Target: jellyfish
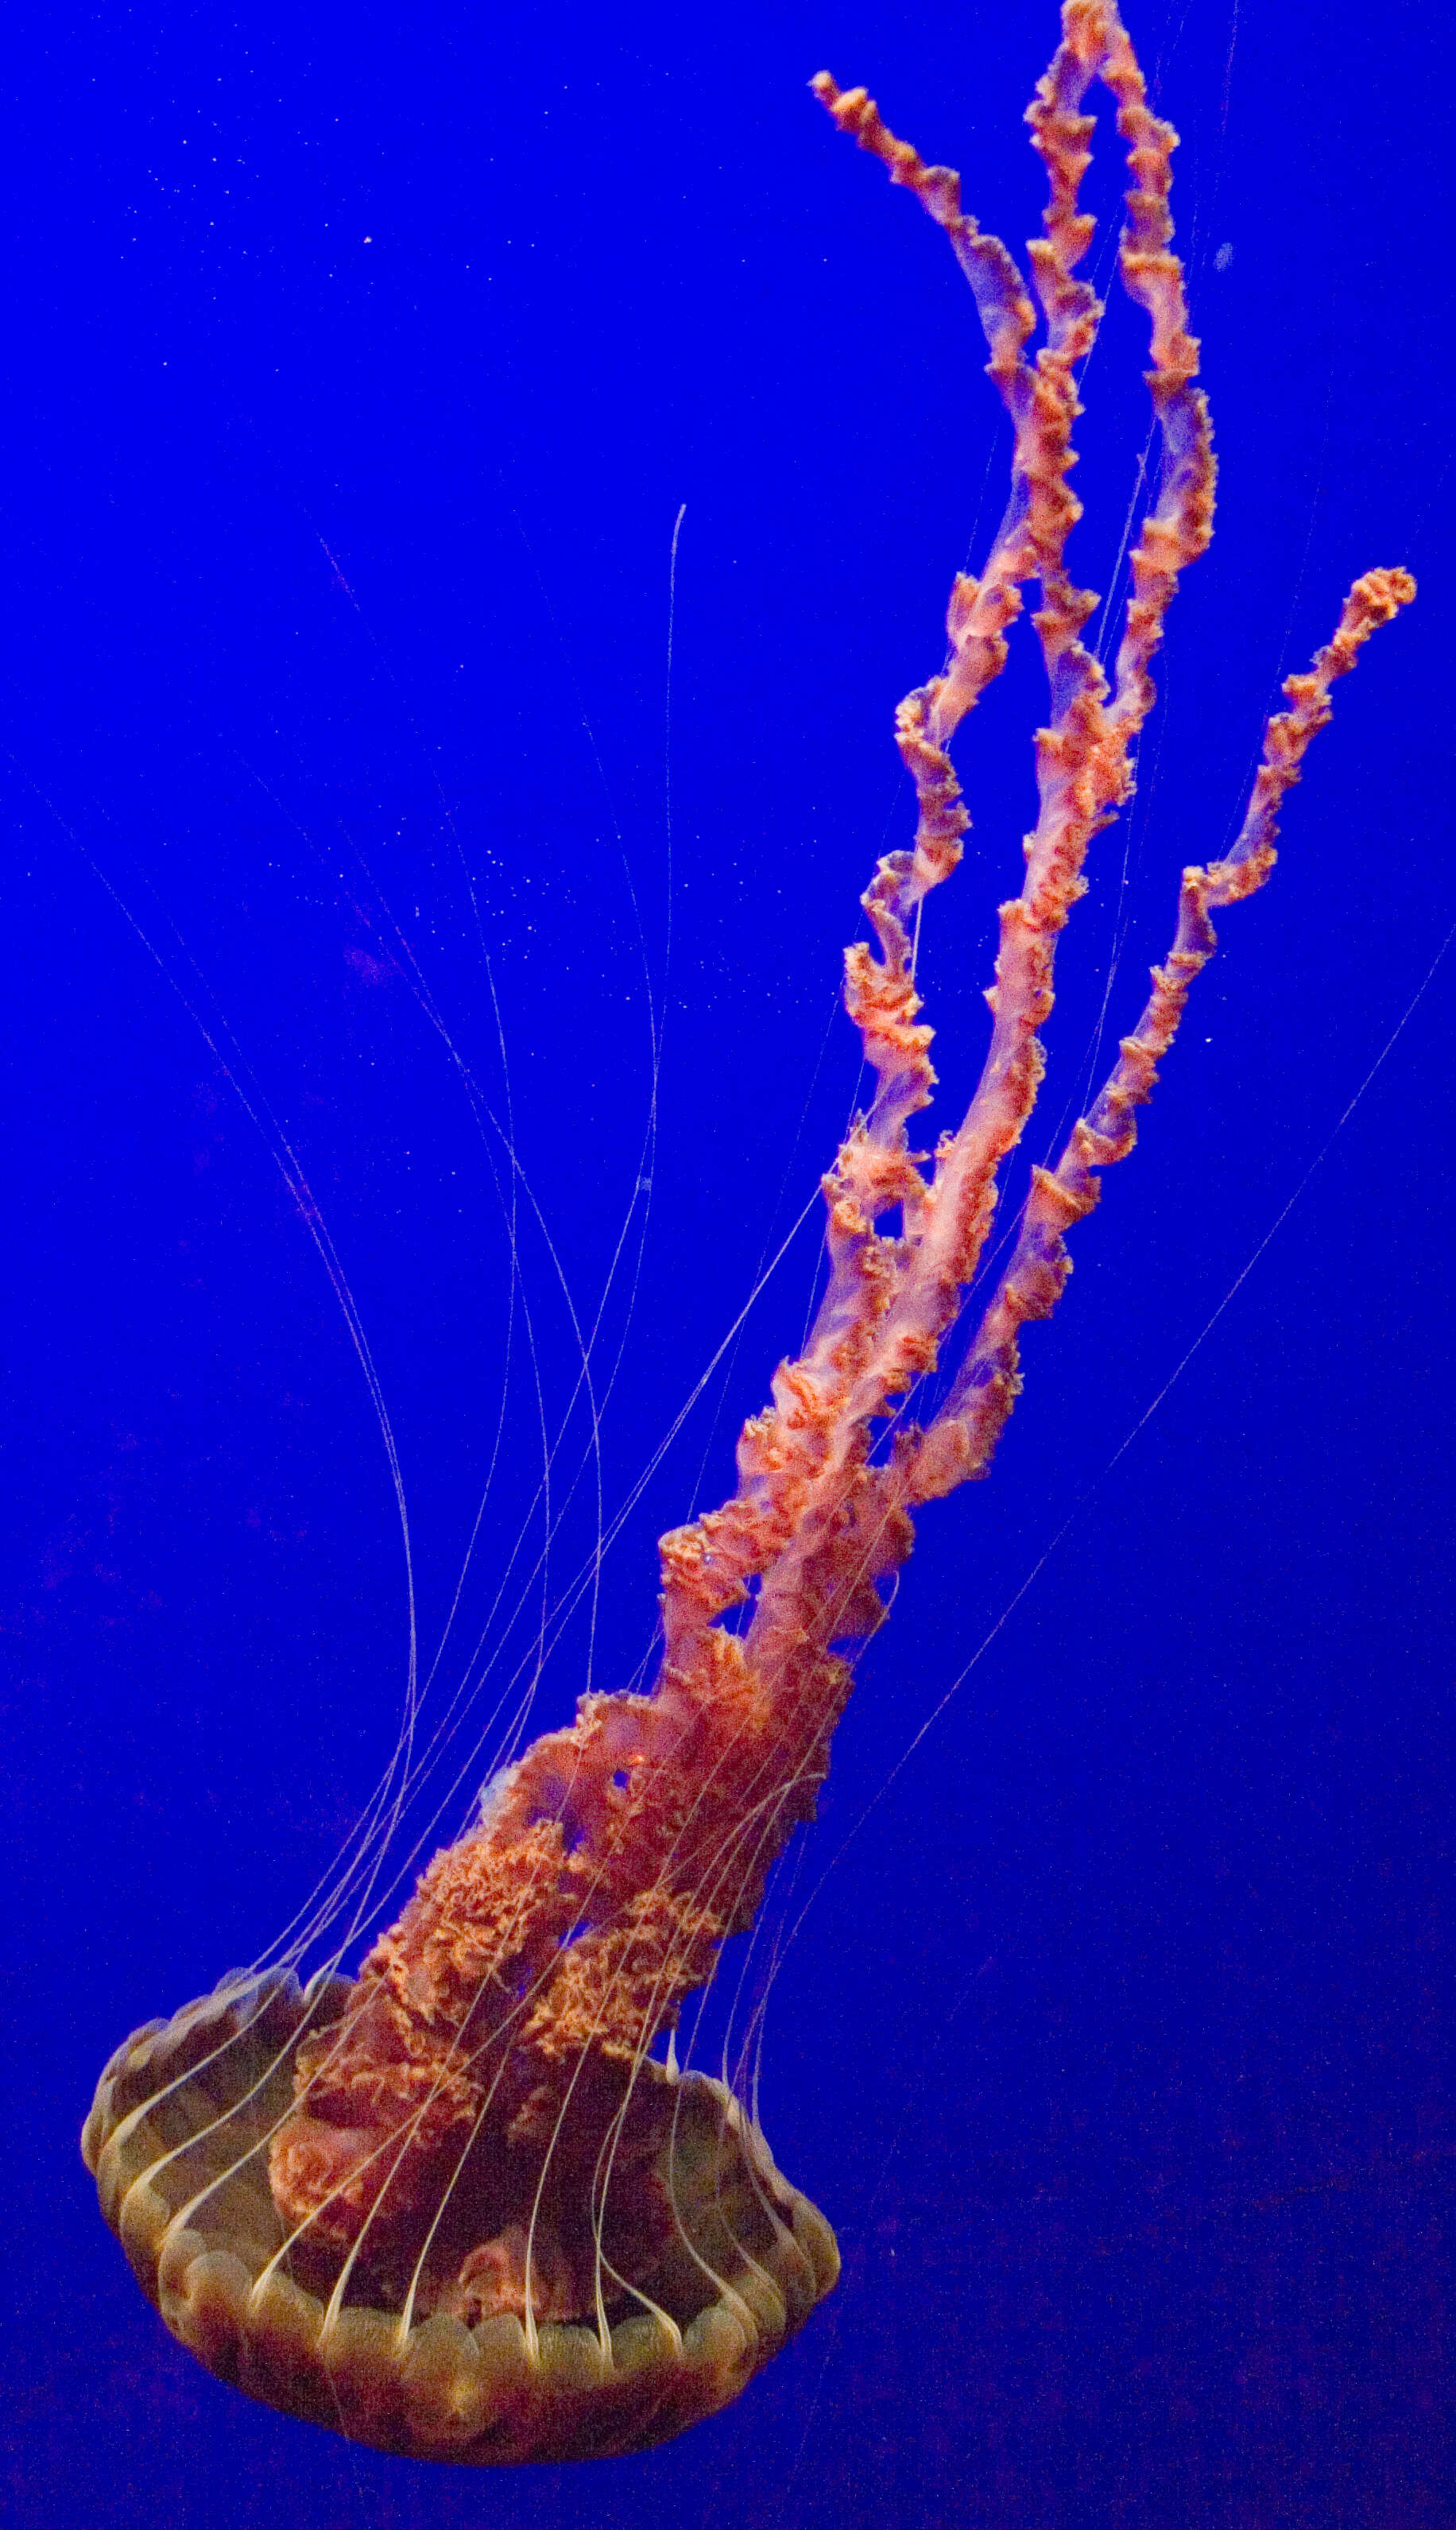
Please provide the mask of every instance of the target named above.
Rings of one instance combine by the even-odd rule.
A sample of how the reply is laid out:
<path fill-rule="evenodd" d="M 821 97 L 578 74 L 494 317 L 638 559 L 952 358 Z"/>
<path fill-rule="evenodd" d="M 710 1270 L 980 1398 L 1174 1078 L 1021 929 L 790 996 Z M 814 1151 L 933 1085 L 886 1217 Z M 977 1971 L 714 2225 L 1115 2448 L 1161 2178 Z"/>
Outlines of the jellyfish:
<path fill-rule="evenodd" d="M 986 1474 L 1020 1387 L 1022 1328 L 1052 1313 L 1070 1273 L 1069 1238 L 1123 1158 L 1215 939 L 1212 917 L 1267 883 L 1283 800 L 1364 642 L 1416 594 L 1403 569 L 1371 569 L 1350 587 L 1333 632 L 1268 723 L 1242 828 L 1222 858 L 1183 870 L 1171 946 L 1105 1082 L 1031 1187 L 975 1325 L 967 1308 L 1039 1086 L 1058 938 L 1084 889 L 1087 852 L 1129 800 L 1167 607 L 1212 535 L 1215 463 L 1168 209 L 1174 132 L 1155 114 L 1113 0 L 1063 0 L 1060 41 L 1027 114 L 1050 192 L 1026 281 L 1008 249 L 962 208 L 959 179 L 892 135 L 864 89 L 812 82 L 825 110 L 941 227 L 969 285 L 1014 439 L 1008 504 L 982 570 L 953 581 L 944 666 L 899 704 L 894 735 L 917 800 L 913 843 L 883 857 L 862 900 L 871 937 L 845 952 L 844 1000 L 873 1086 L 825 1178 L 827 1284 L 801 1353 L 773 1374 L 770 1403 L 742 1429 L 732 1497 L 661 1539 L 661 1660 L 648 1686 L 585 1694 L 570 1726 L 547 1732 L 489 1782 L 468 1830 L 432 1858 L 401 1914 L 357 1967 L 243 1974 L 125 2041 L 102 2073 L 81 2145 L 106 2217 L 169 2328 L 208 2368 L 251 2395 L 381 2448 L 467 2465 L 564 2459 L 647 2448 L 731 2401 L 833 2288 L 839 2264 L 832 2225 L 778 2169 L 757 2118 L 728 2084 L 677 2063 L 673 2035 L 684 2003 L 710 1983 L 727 1942 L 753 1924 L 775 1862 L 814 1810 L 861 1648 L 882 1625 L 922 1507 Z M 988 1050 L 965 1115 L 926 1154 L 911 1139 L 936 1085 L 915 962 L 926 902 L 955 872 L 969 820 L 948 750 L 957 728 L 1000 670 L 1030 584 L 1050 704 L 1035 742 L 1038 806 L 1020 893 L 1000 908 Z M 1080 270 L 1094 231 L 1078 200 L 1095 125 L 1083 108 L 1094 82 L 1109 92 L 1128 166 L 1118 277 L 1150 327 L 1148 384 L 1161 456 L 1159 485 L 1130 557 L 1130 589 L 1110 676 L 1080 637 L 1097 601 L 1067 571 L 1079 378 L 1104 311 Z"/>

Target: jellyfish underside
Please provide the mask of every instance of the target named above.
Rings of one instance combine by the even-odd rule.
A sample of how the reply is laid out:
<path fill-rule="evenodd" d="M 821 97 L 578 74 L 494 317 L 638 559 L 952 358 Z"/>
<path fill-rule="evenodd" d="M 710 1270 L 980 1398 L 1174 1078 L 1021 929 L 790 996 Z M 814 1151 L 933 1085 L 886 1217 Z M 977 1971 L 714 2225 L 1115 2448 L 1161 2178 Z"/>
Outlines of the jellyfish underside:
<path fill-rule="evenodd" d="M 652 2203 L 643 2244 L 631 2244 L 625 2191 L 611 2244 L 635 2264 L 637 2292 L 612 2291 L 601 2331 L 589 2282 L 584 2295 L 566 2281 L 564 2257 L 551 2264 L 560 2301 L 583 2304 L 529 2330 L 512 2310 L 472 2319 L 458 2281 L 464 2249 L 530 2221 L 531 2180 L 503 2188 L 487 2137 L 453 2191 L 458 2220 L 416 2278 L 397 2234 L 397 2265 L 357 2263 L 339 2308 L 329 2312 L 339 2257 L 292 2251 L 267 2176 L 268 2143 L 292 2105 L 299 2039 L 337 2026 L 352 1981 L 325 1974 L 305 1992 L 286 1973 L 228 1986 L 128 2039 L 104 2071 L 83 2136 L 83 2155 L 135 2274 L 172 2333 L 211 2371 L 256 2399 L 372 2446 L 417 2458 L 483 2464 L 561 2460 L 646 2448 L 730 2401 L 835 2283 L 839 2265 L 831 2227 L 778 2172 L 762 2139 L 723 2085 L 691 2071 L 674 2080 L 662 2066 L 640 2084 L 640 2190 Z M 564 2231 L 590 2277 L 591 2178 L 563 2172 Z"/>
<path fill-rule="evenodd" d="M 838 2254 L 827 2220 L 778 2172 L 760 2129 L 727 2086 L 651 2052 L 757 1911 L 772 1863 L 813 1808 L 859 1647 L 881 1622 L 920 1507 L 985 1472 L 1020 1387 L 1020 1330 L 1052 1311 L 1071 1268 L 1065 1238 L 1096 1203 L 1102 1171 L 1126 1157 L 1194 982 L 1216 947 L 1210 912 L 1247 898 L 1270 875 L 1278 808 L 1363 642 L 1415 595 L 1408 574 L 1375 569 L 1353 583 L 1333 634 L 1269 722 L 1243 828 L 1221 861 L 1183 870 L 1174 941 L 1133 1033 L 1052 1167 L 1037 1169 L 1002 1270 L 956 1365 L 943 1362 L 994 1224 L 1000 1172 L 1035 1104 L 1056 941 L 1080 893 L 1087 847 L 1127 800 L 1167 604 L 1212 534 L 1214 461 L 1167 210 L 1174 134 L 1147 109 L 1142 76 L 1112 0 L 1063 0 L 1061 43 L 1028 112 L 1051 193 L 1030 267 L 1047 333 L 1032 357 L 1033 302 L 1008 251 L 960 209 L 958 180 L 894 138 L 864 92 L 816 79 L 820 101 L 944 230 L 971 286 L 1014 434 L 1012 496 L 982 576 L 954 581 L 945 667 L 899 706 L 896 739 L 917 794 L 915 846 L 882 860 L 864 900 L 874 941 L 846 953 L 845 1001 L 876 1086 L 826 1179 L 828 1286 L 804 1349 L 740 1435 L 734 1497 L 661 1540 L 663 1659 L 650 1693 L 593 1696 L 491 1784 L 477 1823 L 432 1859 L 404 1909 L 350 1978 L 331 1965 L 301 1989 L 290 1968 L 243 1975 L 125 2043 L 103 2072 L 82 2140 L 104 2213 L 169 2328 L 211 2369 L 255 2397 L 391 2450 L 464 2463 L 551 2460 L 646 2448 L 734 2398 L 836 2282 Z M 1052 710 L 1036 740 L 1039 809 L 1020 895 L 1001 907 L 990 1050 L 967 1115 L 926 1163 L 907 1130 L 935 1085 L 913 973 L 923 901 L 956 867 L 967 818 L 947 750 L 956 727 L 999 669 L 1030 581 Z M 1118 273 L 1151 324 L 1150 388 L 1163 454 L 1160 486 L 1130 556 L 1131 590 L 1111 680 L 1079 639 L 1094 602 L 1065 573 L 1077 384 L 1103 310 L 1076 271 L 1093 234 L 1076 202 L 1094 126 L 1081 107 L 1094 80 L 1110 92 L 1130 170 Z M 923 1425 L 908 1411 L 937 1368 L 950 1373 Z"/>

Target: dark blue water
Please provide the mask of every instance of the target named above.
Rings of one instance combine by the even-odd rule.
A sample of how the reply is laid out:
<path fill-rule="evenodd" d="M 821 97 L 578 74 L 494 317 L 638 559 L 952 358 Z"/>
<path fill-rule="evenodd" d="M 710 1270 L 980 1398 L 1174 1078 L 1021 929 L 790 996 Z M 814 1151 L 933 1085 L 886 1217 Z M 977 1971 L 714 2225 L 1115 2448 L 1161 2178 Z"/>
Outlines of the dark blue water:
<path fill-rule="evenodd" d="M 760 2097 L 782 2166 L 838 2227 L 846 2275 L 835 2298 L 733 2411 L 645 2458 L 508 2480 L 410 2468 L 247 2405 L 164 2336 L 99 2220 L 76 2137 L 101 2062 L 129 2028 L 260 1952 L 307 1898 L 396 1741 L 407 1616 L 400 1529 L 379 1420 L 277 1148 L 294 1153 L 352 1295 L 399 1448 L 422 1641 L 436 1645 L 499 1437 L 458 1647 L 532 1507 L 544 1417 L 581 1480 L 558 1505 L 557 1581 L 576 1571 L 598 1517 L 573 1362 L 620 1371 L 599 1406 L 602 1504 L 639 1491 L 585 1608 L 563 1632 L 536 1706 L 564 1720 L 586 1676 L 625 1680 L 650 1641 L 655 1537 L 728 1486 L 732 1435 L 800 1333 L 817 1261 L 812 1209 L 686 1427 L 653 1454 L 804 1206 L 857 1087 L 836 979 L 875 855 L 910 826 L 890 737 L 895 697 L 937 666 L 950 575 L 984 550 L 1001 506 L 1006 445 L 963 287 L 943 242 L 806 94 L 824 63 L 966 174 L 967 198 L 1018 248 L 1040 210 L 1019 116 L 1054 34 L 1051 8 L 35 9 L 11 22 L 5 71 L 5 1805 L 10 2516 L 25 2524 L 1445 2524 L 1454 2516 L 1449 350 L 1452 241 L 1442 13 L 1129 0 L 1157 101 L 1182 131 L 1180 232 L 1222 459 L 1212 554 L 1187 580 L 1160 667 L 1136 803 L 1099 847 L 1067 948 L 1035 1151 L 1106 1053 L 1166 939 L 1181 862 L 1218 850 L 1238 816 L 1263 716 L 1356 571 L 1410 563 L 1424 583 L 1337 696 L 1272 884 L 1224 923 L 1200 998 L 1132 1159 L 1081 1235 L 1060 1315 L 1027 1342 L 1028 1389 L 990 1483 L 937 1509 L 866 1662 L 819 1821 L 775 1921 L 813 1896 L 768 2004 Z M 975 829 L 964 869 L 927 915 L 924 974 L 950 1113 L 972 1074 L 996 904 L 1017 880 L 1040 678 L 1027 642 L 959 750 Z M 1115 296 L 1087 384 L 1075 558 L 1090 584 L 1112 571 L 1145 429 L 1140 331 Z"/>

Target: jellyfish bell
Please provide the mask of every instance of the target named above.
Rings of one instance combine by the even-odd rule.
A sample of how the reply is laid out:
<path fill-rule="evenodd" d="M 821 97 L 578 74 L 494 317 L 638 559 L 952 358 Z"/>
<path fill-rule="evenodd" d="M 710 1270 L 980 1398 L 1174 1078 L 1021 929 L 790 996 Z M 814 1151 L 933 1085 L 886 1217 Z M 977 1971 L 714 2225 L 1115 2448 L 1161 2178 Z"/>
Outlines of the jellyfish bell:
<path fill-rule="evenodd" d="M 757 1913 L 772 1867 L 814 1807 L 860 1646 L 879 1628 L 922 1507 L 986 1472 L 1020 1387 L 1021 1330 L 1052 1312 L 1071 1268 L 1067 1240 L 1121 1159 L 1215 941 L 1212 918 L 1267 881 L 1281 803 L 1361 647 L 1415 595 L 1404 571 L 1370 570 L 1350 589 L 1334 632 L 1269 723 L 1243 828 L 1221 860 L 1183 871 L 1172 946 L 1104 1085 L 1032 1187 L 976 1325 L 959 1324 L 987 1251 L 1004 1170 L 1035 1105 L 1057 942 L 1083 887 L 1087 850 L 1128 799 L 1167 606 L 1213 531 L 1213 442 L 1166 208 L 1175 135 L 1148 109 L 1141 71 L 1111 0 L 1064 0 L 1061 42 L 1028 115 L 1051 193 L 1030 272 L 1045 330 L 1014 258 L 962 208 L 958 180 L 895 138 L 865 91 L 816 79 L 821 103 L 943 229 L 970 285 L 1014 436 L 1011 499 L 981 574 L 954 581 L 945 667 L 901 703 L 896 738 L 918 800 L 914 845 L 882 860 L 864 900 L 873 940 L 846 953 L 845 1002 L 875 1085 L 826 1179 L 828 1286 L 799 1358 L 779 1366 L 769 1405 L 743 1427 L 732 1499 L 662 1538 L 662 1659 L 651 1686 L 584 1695 L 572 1725 L 537 1740 L 494 1778 L 477 1817 L 435 1856 L 356 1972 L 244 1974 L 125 2043 L 103 2072 L 82 2144 L 107 2218 L 170 2328 L 212 2369 L 255 2396 L 388 2449 L 468 2463 L 559 2459 L 646 2447 L 731 2400 L 834 2286 L 838 2259 L 829 2223 L 778 2170 L 760 2127 L 729 2087 L 655 2052 Z M 909 1138 L 935 1087 L 914 964 L 925 902 L 955 870 L 967 818 L 947 748 L 999 667 L 1032 580 L 1052 716 L 1036 740 L 1039 808 L 1020 895 L 1001 908 L 989 1053 L 966 1115 L 927 1161 Z M 1078 385 L 1103 310 L 1078 271 L 1092 237 L 1077 200 L 1093 126 L 1082 108 L 1095 80 L 1110 91 L 1129 168 L 1119 277 L 1147 323 L 1161 482 L 1131 553 L 1131 594 L 1110 678 L 1079 638 L 1095 602 L 1067 574 Z"/>
<path fill-rule="evenodd" d="M 236 1981 L 126 2041 L 103 2073 L 81 2144 L 106 2216 L 169 2329 L 208 2369 L 259 2400 L 379 2448 L 419 2458 L 479 2463 L 561 2460 L 649 2448 L 732 2400 L 834 2284 L 839 2264 L 830 2225 L 778 2172 L 761 2133 L 721 2081 L 650 2063 L 603 2097 L 598 2083 L 560 2141 L 549 2199 L 537 2189 L 535 2141 L 488 2120 L 449 2156 L 434 2214 L 389 2202 L 391 2168 L 376 2172 L 363 2191 L 376 2222 L 366 2257 L 350 2256 L 346 2222 L 294 2234 L 270 2178 L 270 2158 L 289 2128 L 301 2057 L 329 2051 L 355 1987 L 328 1971 L 305 1987 L 283 1972 Z M 353 2140 L 325 2126 L 335 2168 Z"/>

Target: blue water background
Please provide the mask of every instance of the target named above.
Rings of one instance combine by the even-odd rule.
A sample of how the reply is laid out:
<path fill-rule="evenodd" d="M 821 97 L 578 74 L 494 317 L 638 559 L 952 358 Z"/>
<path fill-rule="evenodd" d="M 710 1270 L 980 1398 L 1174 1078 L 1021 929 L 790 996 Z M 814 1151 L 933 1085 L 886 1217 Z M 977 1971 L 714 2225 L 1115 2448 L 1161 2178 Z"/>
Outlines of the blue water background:
<path fill-rule="evenodd" d="M 1447 2525 L 1454 2516 L 1449 44 L 1441 11 L 1128 0 L 1157 99 L 1184 133 L 1177 203 L 1222 466 L 1218 536 L 1187 579 L 1128 821 L 1100 843 L 1066 944 L 1032 1156 L 1083 1091 L 1115 945 L 1105 1058 L 1168 936 L 1177 867 L 1220 849 L 1237 819 L 1263 714 L 1330 624 L 1353 573 L 1409 563 L 1419 606 L 1376 639 L 1291 800 L 1278 871 L 1224 924 L 1132 1162 L 1079 1236 L 1065 1302 L 1026 1346 L 1028 1387 L 989 1482 L 928 1513 L 890 1623 L 865 1660 L 820 1816 L 777 1921 L 817 1891 L 768 2001 L 760 2097 L 776 2153 L 839 2228 L 845 2273 L 835 2298 L 736 2407 L 659 2454 L 509 2478 L 410 2468 L 251 2405 L 207 2378 L 147 2310 L 105 2228 L 76 2151 L 99 2065 L 126 2030 L 261 1952 L 334 1853 L 393 1747 L 405 1669 L 401 1536 L 377 1422 L 323 1268 L 261 1130 L 239 1100 L 264 1102 L 287 1133 L 350 1280 L 399 1444 L 416 1557 L 422 1642 L 437 1641 L 497 1429 L 505 1433 L 476 1582 L 528 1504 L 541 1457 L 518 1297 L 501 1419 L 508 1277 L 501 1137 L 470 1112 L 458 1061 L 510 1128 L 540 1220 L 520 1239 L 548 1417 L 570 1402 L 571 1323 L 592 1318 L 625 1222 L 598 1359 L 626 1348 L 601 1421 L 609 1510 L 628 1494 L 777 1248 L 811 1208 L 699 1410 L 649 1479 L 605 1568 L 594 1676 L 625 1680 L 650 1642 L 658 1530 L 729 1485 L 731 1436 L 803 1328 L 826 1165 L 856 1096 L 856 1046 L 835 997 L 875 856 L 910 822 L 890 736 L 894 700 L 938 665 L 949 578 L 982 553 L 1001 508 L 1007 430 L 944 243 L 809 98 L 815 69 L 865 82 L 1018 248 L 1041 207 L 1021 121 L 1052 11 L 783 3 L 736 10 L 31 7 L 11 20 L 6 67 L 2 647 L 8 2388 L 4 2416 L 11 2518 L 92 2530 L 360 2524 Z M 998 900 L 1031 816 L 1029 732 L 1043 708 L 1030 636 L 959 749 L 974 821 L 965 866 L 926 914 L 923 965 L 949 1115 L 974 1070 Z M 1114 296 L 1086 388 L 1079 575 L 1109 580 L 1146 428 L 1141 327 Z M 542 1681 L 537 1718 L 565 1720 L 586 1673 L 579 1621 Z M 681 504 L 669 746 L 669 549 Z M 655 1144 L 646 968 L 663 1021 Z"/>

